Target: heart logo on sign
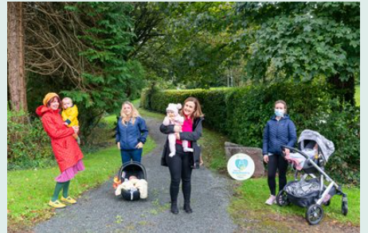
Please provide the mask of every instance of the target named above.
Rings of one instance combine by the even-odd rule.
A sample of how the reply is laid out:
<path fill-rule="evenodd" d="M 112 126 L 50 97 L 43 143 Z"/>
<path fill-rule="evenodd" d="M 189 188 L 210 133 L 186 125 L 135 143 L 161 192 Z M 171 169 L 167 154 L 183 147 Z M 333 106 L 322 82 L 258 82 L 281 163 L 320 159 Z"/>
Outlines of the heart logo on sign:
<path fill-rule="evenodd" d="M 237 159 L 235 162 L 236 166 L 239 170 L 243 170 L 247 167 L 248 163 L 249 162 L 245 159 L 241 160 L 242 159 Z"/>

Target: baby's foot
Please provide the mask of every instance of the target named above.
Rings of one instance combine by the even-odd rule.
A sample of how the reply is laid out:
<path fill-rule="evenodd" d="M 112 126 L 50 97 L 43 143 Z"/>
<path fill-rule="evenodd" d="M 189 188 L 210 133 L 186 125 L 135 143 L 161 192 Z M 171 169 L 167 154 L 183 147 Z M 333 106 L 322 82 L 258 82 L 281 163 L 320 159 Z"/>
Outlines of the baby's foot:
<path fill-rule="evenodd" d="M 191 148 L 183 148 L 183 151 L 186 152 L 193 152 L 193 149 Z"/>

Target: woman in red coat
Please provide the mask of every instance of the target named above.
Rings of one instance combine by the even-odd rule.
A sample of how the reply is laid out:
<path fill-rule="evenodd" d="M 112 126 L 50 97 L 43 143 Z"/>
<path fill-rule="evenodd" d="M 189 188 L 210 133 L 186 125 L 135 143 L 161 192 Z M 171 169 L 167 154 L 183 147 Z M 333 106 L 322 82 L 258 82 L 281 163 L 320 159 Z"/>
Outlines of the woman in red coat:
<path fill-rule="evenodd" d="M 70 204 L 75 204 L 76 200 L 68 196 L 68 192 L 70 181 L 78 172 L 84 170 L 84 166 L 82 161 L 83 155 L 76 141 L 73 136 L 73 134 L 77 134 L 79 130 L 78 126 L 76 126 L 69 128 L 65 125 L 60 114 L 60 110 L 61 102 L 59 96 L 55 93 L 48 93 L 43 100 L 43 105 L 38 107 L 36 110 L 37 115 L 40 116 L 44 129 L 51 139 L 51 145 L 60 170 L 61 174 L 55 178 L 56 186 L 52 197 L 49 203 L 49 205 L 55 208 L 64 208 L 65 204 L 59 202 L 58 197 L 61 190 L 63 189 L 61 200 L 62 202 Z"/>

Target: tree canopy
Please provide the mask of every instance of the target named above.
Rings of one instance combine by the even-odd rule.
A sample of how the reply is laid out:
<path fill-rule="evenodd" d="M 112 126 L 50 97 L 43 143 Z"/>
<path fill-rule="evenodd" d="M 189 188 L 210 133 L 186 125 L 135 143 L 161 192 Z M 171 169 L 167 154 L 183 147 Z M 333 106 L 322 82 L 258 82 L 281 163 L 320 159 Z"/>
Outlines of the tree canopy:
<path fill-rule="evenodd" d="M 104 112 L 116 111 L 124 100 L 136 98 L 149 81 L 161 83 L 163 87 L 199 87 L 203 88 L 234 85 L 239 86 L 259 82 L 265 83 L 284 82 L 307 82 L 324 79 L 335 89 L 336 95 L 343 101 L 354 102 L 354 81 L 359 80 L 360 58 L 360 4 L 355 2 L 215 2 L 56 2 L 26 2 L 15 5 L 23 10 L 21 14 L 8 20 L 8 37 L 16 19 L 22 19 L 24 27 L 13 31 L 7 43 L 24 43 L 24 51 L 8 50 L 8 66 L 15 67 L 24 64 L 25 75 L 12 71 L 8 76 L 8 80 L 23 80 L 22 97 L 11 91 L 10 102 L 22 100 L 27 102 L 28 108 L 32 112 L 47 92 L 54 91 L 71 97 L 80 106 L 83 125 L 87 128 L 96 124 Z M 8 82 L 9 90 L 16 90 L 17 82 Z M 15 42 L 15 38 L 22 38 L 24 29 L 24 40 Z"/>
<path fill-rule="evenodd" d="M 247 25 L 246 30 L 243 35 L 243 40 L 247 42 L 247 47 L 245 51 L 247 64 L 245 70 L 248 78 L 257 79 L 263 79 L 269 76 L 276 80 L 292 79 L 297 80 L 309 80 L 323 76 L 329 78 L 332 82 L 345 83 L 350 85 L 343 85 L 337 88 L 345 88 L 350 92 L 354 90 L 354 75 L 359 77 L 360 63 L 360 3 L 348 2 L 314 2 L 292 3 L 288 2 L 270 3 L 253 3 L 238 3 L 236 7 L 240 17 Z M 353 91 L 350 96 L 345 97 L 349 100 L 353 100 Z"/>
<path fill-rule="evenodd" d="M 29 109 L 35 109 L 41 102 L 44 95 L 48 92 L 57 92 L 64 96 L 70 96 L 79 107 L 82 127 L 87 135 L 92 127 L 97 124 L 103 113 L 116 111 L 124 100 L 138 96 L 140 91 L 144 86 L 144 69 L 138 60 L 129 58 L 129 54 L 136 48 L 132 42 L 136 37 L 134 30 L 134 24 L 131 14 L 134 8 L 133 4 L 93 2 L 89 3 L 56 3 L 41 2 L 37 3 L 23 3 L 25 24 L 25 65 L 27 73 L 27 92 Z"/>

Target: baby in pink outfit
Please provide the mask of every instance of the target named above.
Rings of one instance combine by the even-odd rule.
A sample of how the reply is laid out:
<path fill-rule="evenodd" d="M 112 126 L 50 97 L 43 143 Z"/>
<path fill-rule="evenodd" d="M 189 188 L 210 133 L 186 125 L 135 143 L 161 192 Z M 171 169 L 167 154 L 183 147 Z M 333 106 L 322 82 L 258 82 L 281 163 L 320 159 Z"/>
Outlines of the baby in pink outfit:
<path fill-rule="evenodd" d="M 297 170 L 302 170 L 304 166 L 306 159 L 304 156 L 298 153 L 289 153 L 289 155 L 285 156 L 286 161 L 287 160 L 293 164 Z M 318 146 L 317 142 L 313 148 L 314 149 L 306 148 L 302 151 L 311 159 L 312 159 L 317 156 L 318 158 Z"/>
<path fill-rule="evenodd" d="M 165 125 L 175 125 L 182 126 L 184 121 L 184 117 L 181 116 L 178 112 L 178 110 L 182 108 L 182 106 L 179 102 L 179 104 L 174 104 L 170 103 L 166 109 L 167 115 L 164 120 L 163 123 Z M 174 133 L 168 135 L 170 152 L 169 156 L 172 157 L 176 154 L 175 143 L 176 145 L 176 137 Z M 186 152 L 193 152 L 193 149 L 188 147 L 188 141 L 186 140 L 182 140 L 183 151 Z"/>

